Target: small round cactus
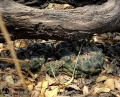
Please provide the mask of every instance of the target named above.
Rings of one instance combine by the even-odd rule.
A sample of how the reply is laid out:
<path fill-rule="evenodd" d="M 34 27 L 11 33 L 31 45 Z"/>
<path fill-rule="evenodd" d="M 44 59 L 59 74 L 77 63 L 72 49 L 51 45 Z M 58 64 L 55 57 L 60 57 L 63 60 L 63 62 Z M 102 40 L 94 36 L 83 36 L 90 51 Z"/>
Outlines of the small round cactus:
<path fill-rule="evenodd" d="M 41 68 L 45 61 L 45 59 L 43 58 L 33 58 L 29 61 L 28 66 L 27 68 L 27 64 L 24 62 L 25 63 L 20 63 L 21 68 L 24 69 L 29 68 L 32 72 L 36 72 Z"/>
<path fill-rule="evenodd" d="M 77 70 L 76 68 L 78 68 L 78 64 L 76 64 L 76 55 L 74 53 L 72 53 L 63 57 L 59 60 L 64 61 L 62 62 L 63 63 L 63 66 L 62 66 L 63 67 L 63 71 L 66 72 L 68 75 L 72 76 L 73 75 L 73 71 L 75 75 L 74 75 L 76 78 L 84 75 L 86 75 L 82 72 L 80 70 Z M 74 72 L 74 68 L 75 68 L 75 72 Z M 75 67 L 77 67 L 75 68 Z"/>
<path fill-rule="evenodd" d="M 35 72 L 39 70 L 43 64 L 44 64 L 45 60 L 44 58 L 32 58 L 29 63 L 28 65 L 30 70 L 33 72 Z"/>
<path fill-rule="evenodd" d="M 93 51 L 95 52 L 91 51 L 90 53 L 84 54 L 78 58 L 78 60 L 77 64 L 79 64 L 77 69 L 80 68 L 78 69 L 84 73 L 89 74 L 87 75 L 95 74 L 99 73 L 101 70 L 104 63 L 104 59 L 105 60 L 101 51 Z"/>
<path fill-rule="evenodd" d="M 51 61 L 47 63 L 46 64 L 46 72 L 51 76 L 55 76 L 59 74 L 59 66 L 56 61 Z"/>

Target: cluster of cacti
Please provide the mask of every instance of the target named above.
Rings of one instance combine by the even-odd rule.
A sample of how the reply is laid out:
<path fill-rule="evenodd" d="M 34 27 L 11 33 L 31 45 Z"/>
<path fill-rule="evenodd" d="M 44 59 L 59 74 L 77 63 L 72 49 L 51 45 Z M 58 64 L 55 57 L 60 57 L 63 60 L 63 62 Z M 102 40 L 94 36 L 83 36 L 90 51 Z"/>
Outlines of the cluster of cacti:
<path fill-rule="evenodd" d="M 72 48 L 68 45 L 67 47 L 66 45 L 64 46 L 65 43 L 64 42 L 62 46 L 62 44 L 58 45 L 58 46 L 57 50 L 58 48 L 56 55 L 57 53 L 57 57 L 58 55 L 60 59 L 59 58 L 59 62 L 63 63 L 62 64 L 62 68 L 61 66 L 62 71 L 67 73 L 68 74 L 72 76 L 72 75 L 74 71 L 74 76 L 77 77 L 85 76 L 90 75 L 96 74 L 100 72 L 102 69 L 102 67 L 104 63 L 104 55 L 103 55 L 101 50 L 98 48 L 94 46 L 92 47 L 86 47 L 82 48 L 82 55 L 81 53 L 78 57 L 73 51 L 72 53 Z M 51 69 L 47 69 L 47 72 L 51 72 Z M 54 63 L 53 67 L 56 65 L 54 64 L 59 65 L 55 63 Z M 56 75 L 56 72 L 53 73 Z M 69 49 L 69 50 L 66 49 L 70 48 Z M 74 70 L 75 67 L 75 72 Z M 56 69 L 55 71 L 57 71 Z"/>
<path fill-rule="evenodd" d="M 54 44 L 53 47 L 44 43 L 34 44 L 36 45 L 29 46 L 26 48 L 21 49 L 16 51 L 18 56 L 18 58 L 23 59 L 28 59 L 29 61 L 28 66 L 31 71 L 34 72 L 39 70 L 44 63 L 46 67 L 46 72 L 51 76 L 55 76 L 59 74 L 60 70 L 72 76 L 72 75 L 74 71 L 74 76 L 77 77 L 85 76 L 99 73 L 101 71 L 104 61 L 105 60 L 101 50 L 98 48 L 94 46 L 90 47 L 85 47 L 81 49 L 81 52 L 79 56 L 77 54 L 75 50 L 75 47 L 72 47 L 70 43 L 66 42 L 59 42 L 61 43 Z M 26 69 L 26 63 L 22 63 L 20 64 L 22 69 Z M 48 58 L 53 58 L 52 61 L 48 60 Z M 75 67 L 75 72 L 74 70 Z M 54 51 L 53 49 L 54 47 Z"/>

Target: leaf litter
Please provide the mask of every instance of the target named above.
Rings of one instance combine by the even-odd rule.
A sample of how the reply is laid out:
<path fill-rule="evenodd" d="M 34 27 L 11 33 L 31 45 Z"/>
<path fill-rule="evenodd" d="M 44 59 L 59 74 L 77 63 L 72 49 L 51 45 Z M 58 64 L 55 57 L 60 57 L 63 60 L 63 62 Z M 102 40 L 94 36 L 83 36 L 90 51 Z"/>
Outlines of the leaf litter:
<path fill-rule="evenodd" d="M 112 39 L 109 40 L 111 41 L 106 41 L 110 39 L 104 38 L 102 40 L 101 34 L 100 38 L 96 38 L 96 41 L 93 36 L 94 44 L 98 47 L 103 49 L 102 53 L 104 53 L 106 59 L 105 60 L 102 70 L 99 74 L 86 76 L 81 76 L 77 78 L 74 77 L 76 76 L 71 76 L 65 72 L 61 69 L 62 65 L 63 64 L 58 62 L 55 60 L 60 60 L 59 59 L 61 55 L 56 56 L 57 53 L 53 53 L 56 52 L 56 43 L 60 44 L 61 42 L 52 41 L 52 44 L 48 41 L 43 41 L 44 43 L 43 42 L 42 44 L 42 40 L 39 40 L 40 45 L 36 45 L 37 40 L 33 42 L 34 41 L 29 40 L 16 40 L 17 42 L 12 41 L 14 42 L 12 44 L 17 43 L 14 48 L 15 48 L 19 59 L 17 60 L 20 62 L 26 62 L 25 60 L 27 57 L 28 62 L 33 58 L 39 57 L 44 58 L 40 56 L 44 54 L 45 54 L 44 57 L 50 60 L 45 60 L 46 63 L 51 61 L 56 61 L 59 69 L 59 74 L 55 76 L 54 71 L 50 72 L 53 73 L 53 76 L 48 75 L 46 71 L 46 65 L 44 62 L 42 66 L 38 65 L 39 69 L 31 70 L 29 67 L 29 65 L 25 64 L 25 69 L 22 69 L 22 72 L 25 77 L 25 82 L 27 86 L 28 90 L 24 90 L 22 83 L 15 69 L 14 64 L 11 57 L 10 56 L 9 50 L 10 49 L 6 48 L 6 44 L 1 45 L 0 55 L 1 59 L 0 66 L 1 66 L 2 63 L 4 68 L 0 68 L 1 69 L 0 74 L 0 91 L 1 95 L 6 96 L 15 96 L 17 97 L 23 95 L 21 96 L 36 97 L 52 97 L 56 96 L 57 97 L 61 96 L 65 97 L 73 97 L 98 96 L 102 95 L 105 97 L 109 96 L 111 97 L 116 96 L 114 97 L 119 97 L 120 95 L 120 71 L 119 73 L 120 67 L 120 62 L 119 57 L 120 59 L 120 54 L 119 50 L 116 49 L 120 47 L 119 40 L 119 36 L 115 36 L 118 38 L 114 38 L 112 43 Z M 67 53 L 69 52 L 68 50 L 73 51 L 73 48 L 71 50 L 71 47 L 73 47 L 77 47 L 79 50 L 81 46 L 79 44 L 83 43 L 83 40 L 82 42 L 65 43 L 69 47 L 61 47 L 63 45 L 59 45 L 62 49 L 58 49 L 61 51 L 65 48 L 66 51 L 67 48 Z M 52 50 L 45 47 L 45 43 L 48 47 L 52 45 Z M 112 52 L 107 48 L 112 47 Z M 74 46 L 71 46 L 71 43 L 73 45 L 74 43 Z M 43 50 L 49 50 L 48 52 Z M 76 71 L 72 72 L 76 74 Z M 42 50 L 44 53 L 41 54 Z M 78 53 L 79 52 L 75 51 L 74 52 Z M 78 45 L 76 46 L 75 45 L 75 43 Z M 5 48 L 3 48 L 3 45 L 4 45 Z M 85 46 L 84 44 L 82 48 Z M 22 41 L 22 43 L 18 43 L 21 42 Z M 39 49 L 36 48 L 39 47 Z M 98 42 L 101 41 L 103 42 Z M 6 52 L 7 49 L 7 54 Z"/>

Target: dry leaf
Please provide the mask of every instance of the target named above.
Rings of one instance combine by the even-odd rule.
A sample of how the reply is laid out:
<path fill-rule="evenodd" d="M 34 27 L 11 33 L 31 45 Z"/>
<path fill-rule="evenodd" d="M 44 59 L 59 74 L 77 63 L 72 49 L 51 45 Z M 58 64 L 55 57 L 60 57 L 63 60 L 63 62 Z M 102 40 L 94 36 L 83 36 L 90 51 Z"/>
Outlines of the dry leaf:
<path fill-rule="evenodd" d="M 104 45 L 105 45 L 105 44 L 101 38 L 100 40 L 98 36 L 94 36 L 93 38 L 94 42 L 100 43 Z"/>
<path fill-rule="evenodd" d="M 113 39 L 116 40 L 120 40 L 120 36 L 117 36 Z"/>
<path fill-rule="evenodd" d="M 55 83 L 55 79 L 50 77 L 47 73 L 46 75 L 46 79 L 49 83 L 50 86 L 52 84 Z"/>
<path fill-rule="evenodd" d="M 26 85 L 32 84 L 31 83 L 31 81 L 29 80 L 25 80 Z"/>
<path fill-rule="evenodd" d="M 32 83 L 27 86 L 27 87 L 29 91 L 32 91 L 34 87 L 34 83 Z"/>
<path fill-rule="evenodd" d="M 114 69 L 115 64 L 114 66 L 114 64 L 111 64 L 107 66 L 104 65 L 103 67 L 107 73 L 112 73 Z"/>
<path fill-rule="evenodd" d="M 51 91 L 52 90 L 58 87 L 59 86 L 50 86 Z"/>
<path fill-rule="evenodd" d="M 8 76 L 5 78 L 6 82 L 7 82 L 11 84 L 14 84 L 14 80 L 13 80 L 12 76 Z"/>
<path fill-rule="evenodd" d="M 110 92 L 114 95 L 116 96 L 114 97 L 120 97 L 120 95 L 114 92 Z"/>
<path fill-rule="evenodd" d="M 109 92 L 111 90 L 108 88 L 99 88 L 95 87 L 94 92 L 97 93 L 105 92 Z"/>
<path fill-rule="evenodd" d="M 65 83 L 60 85 L 59 87 L 60 89 L 65 87 L 69 85 L 70 85 L 74 78 L 73 76 L 69 81 Z"/>
<path fill-rule="evenodd" d="M 104 88 L 106 86 L 102 83 L 97 83 L 96 87 L 100 88 Z"/>
<path fill-rule="evenodd" d="M 42 83 L 43 82 L 38 82 L 36 86 L 35 87 L 34 91 L 33 92 L 32 90 L 31 97 L 39 97 L 41 89 Z"/>
<path fill-rule="evenodd" d="M 58 97 L 71 97 L 69 96 L 55 96 Z"/>
<path fill-rule="evenodd" d="M 68 4 L 61 4 L 53 3 L 49 3 L 49 4 L 46 8 L 46 9 L 50 9 L 54 10 L 52 9 L 59 10 L 72 9 L 74 8 L 74 7 Z"/>
<path fill-rule="evenodd" d="M 32 78 L 28 77 L 27 77 L 28 80 L 32 82 L 36 81 Z"/>
<path fill-rule="evenodd" d="M 24 48 L 28 46 L 27 42 L 24 40 L 15 40 L 15 45 L 14 43 L 15 47 L 20 48 L 18 47 Z"/>
<path fill-rule="evenodd" d="M 120 80 L 118 80 L 114 79 L 115 85 L 115 89 L 116 87 L 119 91 L 120 89 Z"/>
<path fill-rule="evenodd" d="M 48 87 L 49 84 L 47 80 L 43 80 L 42 82 L 42 86 L 41 93 L 40 97 L 45 97 L 45 92 Z"/>
<path fill-rule="evenodd" d="M 50 91 L 46 91 L 45 93 L 45 97 L 56 97 L 59 91 L 59 87 L 55 88 L 54 90 Z"/>
<path fill-rule="evenodd" d="M 0 52 L 6 49 L 4 49 L 4 44 L 2 43 L 0 43 Z"/>
<path fill-rule="evenodd" d="M 40 93 L 40 91 L 34 90 L 33 92 L 32 90 L 31 97 L 39 97 Z"/>
<path fill-rule="evenodd" d="M 38 74 L 35 74 L 33 76 L 35 80 L 38 76 Z"/>
<path fill-rule="evenodd" d="M 43 82 L 38 82 L 36 86 L 35 85 L 35 90 L 40 91 L 41 91 L 42 83 Z"/>
<path fill-rule="evenodd" d="M 107 78 L 107 76 L 100 76 L 96 79 L 96 83 L 97 82 L 105 81 Z"/>
<path fill-rule="evenodd" d="M 108 79 L 104 82 L 105 86 L 112 90 L 115 88 L 114 80 L 111 78 L 112 79 Z"/>
<path fill-rule="evenodd" d="M 66 87 L 70 88 L 69 87 L 74 89 L 75 90 L 80 90 L 80 88 L 76 85 L 78 84 L 73 84 Z"/>
<path fill-rule="evenodd" d="M 88 90 L 88 86 L 84 86 L 82 90 L 84 95 L 89 93 Z"/>
<path fill-rule="evenodd" d="M 59 85 L 60 86 L 51 91 L 46 91 L 45 93 L 45 97 L 52 97 L 57 96 L 59 89 L 63 88 L 69 85 L 70 85 L 74 78 L 73 76 L 69 81 L 63 84 Z M 41 95 L 41 97 L 42 97 L 42 96 Z"/>

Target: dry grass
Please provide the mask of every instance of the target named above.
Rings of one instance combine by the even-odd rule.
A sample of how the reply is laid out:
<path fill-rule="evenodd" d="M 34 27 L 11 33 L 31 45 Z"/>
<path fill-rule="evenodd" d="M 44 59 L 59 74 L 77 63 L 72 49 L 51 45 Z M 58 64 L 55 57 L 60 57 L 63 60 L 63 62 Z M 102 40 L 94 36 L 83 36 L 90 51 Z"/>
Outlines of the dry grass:
<path fill-rule="evenodd" d="M 17 57 L 17 56 L 14 49 L 13 45 L 11 44 L 11 40 L 5 25 L 3 20 L 1 15 L 0 18 L 0 29 L 7 44 L 8 44 L 10 48 L 9 48 L 14 62 L 16 69 L 21 80 L 23 84 L 23 87 L 26 89 L 27 88 L 23 74 L 22 74 L 20 66 L 18 61 L 16 60 L 18 60 Z"/>

